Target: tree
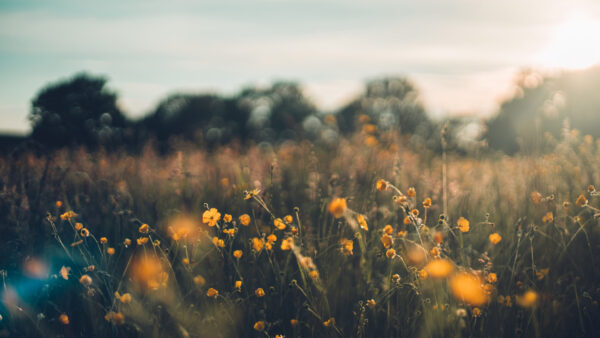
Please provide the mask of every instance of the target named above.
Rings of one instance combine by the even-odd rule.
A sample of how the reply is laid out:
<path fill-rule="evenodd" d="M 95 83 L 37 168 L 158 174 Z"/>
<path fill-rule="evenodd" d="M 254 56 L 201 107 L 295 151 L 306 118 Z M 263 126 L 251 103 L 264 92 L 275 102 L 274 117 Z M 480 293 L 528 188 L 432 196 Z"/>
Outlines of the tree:
<path fill-rule="evenodd" d="M 89 75 L 85 73 L 80 73 L 69 79 L 52 83 L 41 89 L 33 100 L 29 117 L 32 127 L 31 138 L 49 147 L 60 147 L 78 145 L 83 145 L 92 148 L 102 145 L 108 146 L 120 144 L 123 138 L 124 128 L 128 122 L 118 107 L 116 93 L 106 88 L 107 80 L 103 77 Z"/>
<path fill-rule="evenodd" d="M 370 120 L 382 129 L 391 128 L 397 129 L 404 134 L 408 133 L 412 134 L 417 132 L 419 128 L 429 126 L 430 122 L 421 103 L 420 104 L 418 92 L 411 82 L 404 78 L 400 77 L 387 77 L 370 81 L 366 85 L 364 93 L 359 96 L 343 108 L 338 112 L 338 124 L 342 132 L 349 133 L 355 131 L 357 119 L 363 114 L 369 116 Z"/>
<path fill-rule="evenodd" d="M 174 94 L 161 101 L 153 112 L 139 123 L 143 132 L 142 139 L 153 137 L 164 147 L 170 138 L 174 137 L 188 141 L 204 143 L 209 146 L 226 143 L 234 139 L 245 140 L 247 136 L 245 127 L 249 112 L 239 108 L 235 99 L 225 98 L 212 94 Z"/>
<path fill-rule="evenodd" d="M 278 141 L 297 138 L 302 136 L 303 132 L 302 124 L 306 118 L 316 113 L 317 109 L 309 99 L 305 97 L 299 84 L 287 81 L 274 82 L 269 88 L 250 87 L 242 90 L 236 99 L 240 108 L 250 112 L 246 126 L 252 138 L 259 141 Z"/>

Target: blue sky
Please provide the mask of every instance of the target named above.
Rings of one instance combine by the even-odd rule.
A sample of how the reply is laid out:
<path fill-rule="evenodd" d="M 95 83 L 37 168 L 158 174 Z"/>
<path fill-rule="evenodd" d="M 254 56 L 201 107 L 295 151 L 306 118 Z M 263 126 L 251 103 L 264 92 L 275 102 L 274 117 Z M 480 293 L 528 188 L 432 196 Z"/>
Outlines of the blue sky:
<path fill-rule="evenodd" d="M 576 13 L 592 20 L 600 19 L 600 5 L 593 1 L 523 0 L 488 1 L 472 0 L 369 1 L 321 0 L 150 1 L 11 1 L 1 0 L 0 8 L 0 130 L 28 132 L 27 116 L 31 99 L 43 85 L 83 70 L 108 76 L 110 86 L 120 94 L 120 106 L 132 117 L 141 116 L 168 94 L 177 91 L 208 91 L 231 94 L 248 84 L 265 84 L 276 79 L 289 79 L 303 82 L 306 93 L 323 109 L 334 109 L 358 93 L 365 80 L 387 74 L 408 76 L 419 87 L 424 105 L 436 116 L 465 113 L 487 115 L 493 113 L 500 98 L 509 94 L 516 72 L 524 67 L 541 65 L 540 53 L 550 48 L 557 28 Z"/>

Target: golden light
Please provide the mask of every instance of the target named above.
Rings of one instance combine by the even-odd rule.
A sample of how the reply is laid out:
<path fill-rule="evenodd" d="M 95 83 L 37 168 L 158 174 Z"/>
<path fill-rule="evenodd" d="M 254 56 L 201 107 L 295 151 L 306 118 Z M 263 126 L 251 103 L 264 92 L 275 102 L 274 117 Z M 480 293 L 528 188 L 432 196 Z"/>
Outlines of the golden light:
<path fill-rule="evenodd" d="M 540 56 L 540 62 L 543 67 L 569 69 L 574 70 L 587 68 L 595 64 L 600 62 L 600 21 L 579 17 L 573 17 L 573 18 L 556 27 L 552 38 L 547 48 Z"/>

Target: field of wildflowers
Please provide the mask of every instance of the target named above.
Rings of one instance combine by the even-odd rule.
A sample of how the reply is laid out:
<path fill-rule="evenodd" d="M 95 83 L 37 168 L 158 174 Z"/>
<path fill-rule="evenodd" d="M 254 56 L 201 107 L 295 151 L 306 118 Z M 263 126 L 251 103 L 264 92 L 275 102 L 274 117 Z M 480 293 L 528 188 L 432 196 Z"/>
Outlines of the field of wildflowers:
<path fill-rule="evenodd" d="M 471 157 L 449 154 L 443 156 L 410 144 L 410 140 L 368 130 L 333 146 L 317 146 L 309 142 L 287 143 L 277 146 L 225 147 L 209 152 L 186 145 L 168 155 L 159 155 L 150 148 L 138 155 L 65 150 L 48 157 L 27 153 L 0 158 L 0 264 L 1 273 L 0 336 L 99 337 L 401 337 L 460 336 L 510 337 L 593 336 L 600 335 L 600 269 L 595 263 L 600 252 L 600 202 L 594 184 L 600 182 L 600 143 L 574 131 L 546 155 L 505 157 L 498 155 Z"/>

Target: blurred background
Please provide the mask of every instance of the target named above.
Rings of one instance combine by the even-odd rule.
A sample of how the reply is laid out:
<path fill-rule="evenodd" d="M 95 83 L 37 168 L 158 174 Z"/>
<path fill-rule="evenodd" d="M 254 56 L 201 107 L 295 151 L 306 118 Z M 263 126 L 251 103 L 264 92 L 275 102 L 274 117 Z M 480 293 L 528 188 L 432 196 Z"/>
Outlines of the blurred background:
<path fill-rule="evenodd" d="M 9 0 L 0 3 L 0 149 L 6 153 L 25 143 L 50 148 L 81 145 L 91 148 L 138 150 L 150 141 L 163 151 L 171 150 L 176 139 L 208 147 L 234 142 L 271 143 L 303 139 L 330 144 L 361 127 L 356 118 L 365 114 L 381 130 L 393 130 L 410 137 L 411 142 L 439 148 L 439 126 L 450 123 L 454 148 L 462 152 L 497 150 L 507 153 L 544 151 L 546 141 L 560 138 L 562 131 L 573 127 L 593 136 L 600 136 L 600 100 L 595 93 L 600 84 L 600 3 L 593 1 L 536 0 L 525 3 L 515 0 L 482 3 L 470 0 L 409 2 L 405 1 L 297 1 L 293 0 L 169 2 L 106 1 L 99 5 L 76 1 L 26 2 Z"/>

